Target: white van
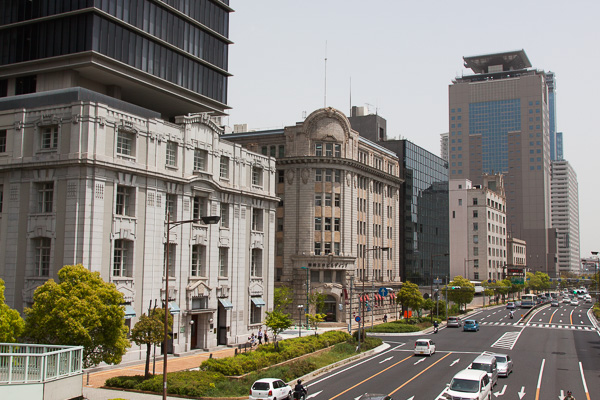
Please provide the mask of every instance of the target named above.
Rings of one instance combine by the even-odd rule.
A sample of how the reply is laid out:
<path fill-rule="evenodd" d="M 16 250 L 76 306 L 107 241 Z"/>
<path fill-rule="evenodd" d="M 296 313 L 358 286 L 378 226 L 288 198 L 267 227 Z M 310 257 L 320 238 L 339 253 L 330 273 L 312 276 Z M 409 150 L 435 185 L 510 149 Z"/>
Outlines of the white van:
<path fill-rule="evenodd" d="M 492 398 L 492 385 L 487 373 L 485 371 L 470 369 L 466 369 L 457 373 L 453 378 L 450 384 L 447 385 L 447 389 L 443 393 L 442 397 L 446 399 L 467 399 L 488 400 Z"/>
<path fill-rule="evenodd" d="M 498 378 L 497 360 L 494 356 L 488 355 L 480 355 L 472 362 L 468 369 L 481 370 L 486 372 L 491 382 L 492 387 L 496 385 Z"/>

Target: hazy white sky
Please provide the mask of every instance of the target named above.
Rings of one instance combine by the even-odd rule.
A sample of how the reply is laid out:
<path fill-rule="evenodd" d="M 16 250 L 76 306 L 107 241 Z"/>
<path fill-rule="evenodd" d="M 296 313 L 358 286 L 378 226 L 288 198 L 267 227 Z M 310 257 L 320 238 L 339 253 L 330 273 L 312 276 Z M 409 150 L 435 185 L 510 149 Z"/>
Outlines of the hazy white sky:
<path fill-rule="evenodd" d="M 337 108 L 348 115 L 350 107 L 350 80 L 353 106 L 368 106 L 387 120 L 388 137 L 403 137 L 439 156 L 439 134 L 448 131 L 448 87 L 454 77 L 472 72 L 463 67 L 463 56 L 524 49 L 534 68 L 555 72 L 557 93 L 557 128 L 564 133 L 564 156 L 575 168 L 579 183 L 581 256 L 589 257 L 591 251 L 600 251 L 600 218 L 597 205 L 600 198 L 599 185 L 595 184 L 600 173 L 598 124 L 593 124 L 599 112 L 600 77 L 597 70 L 600 65 L 600 1 L 561 1 L 483 2 L 379 0 L 231 0 L 230 34 L 229 69 L 234 76 L 229 80 L 229 104 L 232 108 L 227 125 L 247 123 L 251 129 L 268 129 L 292 125 L 325 104 L 325 57 L 327 57 L 327 88 L 326 105 Z"/>

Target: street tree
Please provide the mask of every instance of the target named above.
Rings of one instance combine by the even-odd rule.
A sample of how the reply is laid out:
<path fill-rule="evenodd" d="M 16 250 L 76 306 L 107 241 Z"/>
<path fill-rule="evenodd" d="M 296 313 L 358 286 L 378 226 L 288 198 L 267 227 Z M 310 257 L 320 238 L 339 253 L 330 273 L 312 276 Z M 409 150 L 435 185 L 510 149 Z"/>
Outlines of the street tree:
<path fill-rule="evenodd" d="M 548 275 L 540 271 L 534 273 L 528 272 L 526 275 L 528 279 L 527 282 L 527 287 L 531 290 L 536 292 L 543 291 L 549 289 L 550 285 L 550 279 Z"/>
<path fill-rule="evenodd" d="M 418 285 L 407 281 L 408 282 L 404 282 L 400 290 L 397 294 L 396 298 L 397 302 L 402 305 L 403 309 L 409 308 L 415 311 L 419 312 L 422 307 L 423 298 L 419 290 Z"/>
<path fill-rule="evenodd" d="M 158 345 L 164 342 L 164 309 L 158 308 L 150 311 L 149 315 L 143 314 L 133 328 L 131 332 L 131 340 L 140 346 L 144 344 L 146 345 L 146 354 L 145 375 L 146 379 L 150 376 L 149 371 L 149 367 L 151 351 L 153 345 Z M 173 316 L 169 313 L 169 327 L 172 327 L 173 321 Z"/>
<path fill-rule="evenodd" d="M 326 314 L 322 313 L 318 313 L 314 314 L 307 314 L 310 326 L 312 326 L 315 330 L 315 335 L 317 334 L 317 330 L 320 323 L 325 321 Z"/>
<path fill-rule="evenodd" d="M 448 283 L 448 299 L 459 305 L 459 310 L 464 307 L 465 311 L 467 304 L 473 301 L 475 290 L 474 285 L 467 279 L 460 276 L 456 276 L 453 280 Z"/>
<path fill-rule="evenodd" d="M 325 300 L 327 296 L 324 294 L 320 292 L 316 291 L 310 293 L 309 298 L 309 304 L 313 306 L 315 313 L 321 313 L 324 311 L 325 307 Z"/>
<path fill-rule="evenodd" d="M 293 303 L 293 291 L 290 287 L 286 286 L 276 287 L 274 290 L 274 310 L 284 312 L 288 309 L 289 305 Z"/>
<path fill-rule="evenodd" d="M 124 323 L 123 295 L 117 290 L 114 284 L 104 282 L 98 272 L 91 272 L 81 265 L 67 265 L 58 272 L 58 284 L 52 278 L 36 289 L 32 308 L 26 308 L 25 335 L 33 343 L 83 346 L 83 360 L 85 369 L 103 362 L 109 364 L 119 364 L 130 343 L 127 338 L 127 328 Z"/>
<path fill-rule="evenodd" d="M 277 338 L 280 333 L 292 326 L 293 322 L 290 315 L 277 310 L 274 310 L 270 312 L 266 312 L 266 317 L 264 323 L 273 333 L 274 341 L 276 350 L 279 350 L 279 346 Z"/>
<path fill-rule="evenodd" d="M 25 326 L 25 322 L 21 317 L 18 311 L 10 308 L 5 302 L 5 282 L 0 278 L 0 342 L 7 343 L 14 343 L 23 333 Z"/>

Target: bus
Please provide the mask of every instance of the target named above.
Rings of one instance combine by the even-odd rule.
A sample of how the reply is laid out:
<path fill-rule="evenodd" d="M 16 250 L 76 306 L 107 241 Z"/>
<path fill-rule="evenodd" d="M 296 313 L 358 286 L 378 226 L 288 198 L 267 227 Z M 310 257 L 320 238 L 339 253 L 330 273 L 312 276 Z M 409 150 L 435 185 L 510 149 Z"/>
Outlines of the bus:
<path fill-rule="evenodd" d="M 521 298 L 521 308 L 530 308 L 534 307 L 537 303 L 537 295 L 533 294 L 523 294 Z"/>
<path fill-rule="evenodd" d="M 470 281 L 470 283 L 474 285 L 475 293 L 475 295 L 483 294 L 484 290 L 484 289 L 480 281 Z"/>

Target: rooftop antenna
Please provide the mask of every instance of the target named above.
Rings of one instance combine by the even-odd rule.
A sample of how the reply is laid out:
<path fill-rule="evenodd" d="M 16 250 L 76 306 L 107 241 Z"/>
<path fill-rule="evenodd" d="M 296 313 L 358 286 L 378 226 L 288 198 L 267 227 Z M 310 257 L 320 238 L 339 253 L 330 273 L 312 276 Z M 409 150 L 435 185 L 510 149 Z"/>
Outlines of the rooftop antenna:
<path fill-rule="evenodd" d="M 349 115 L 352 116 L 352 107 L 351 92 L 352 88 L 351 87 L 351 78 L 350 76 L 350 81 L 349 98 L 349 102 L 350 110 Z"/>
<path fill-rule="evenodd" d="M 326 107 L 327 89 L 327 42 L 326 40 L 325 47 L 325 52 L 324 65 L 325 69 L 324 88 L 324 107 Z"/>

